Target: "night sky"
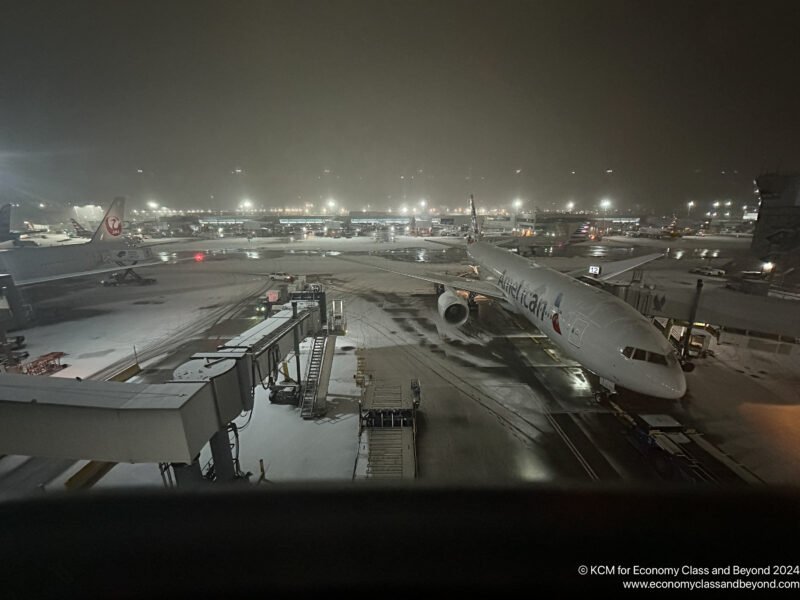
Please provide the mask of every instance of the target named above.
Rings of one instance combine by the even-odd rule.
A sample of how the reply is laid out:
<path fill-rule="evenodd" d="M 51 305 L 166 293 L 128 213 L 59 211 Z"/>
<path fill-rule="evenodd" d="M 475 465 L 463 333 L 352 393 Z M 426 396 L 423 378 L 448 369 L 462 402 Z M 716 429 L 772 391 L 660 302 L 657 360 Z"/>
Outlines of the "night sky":
<path fill-rule="evenodd" d="M 0 30 L 0 202 L 59 205 L 108 202 L 114 195 L 128 195 L 136 207 L 151 198 L 173 208 L 212 207 L 233 208 L 246 196 L 258 206 L 295 206 L 332 197 L 349 209 L 396 207 L 426 198 L 429 205 L 460 206 L 471 191 L 486 205 L 508 206 L 515 196 L 542 208 L 562 207 L 570 200 L 587 209 L 609 196 L 618 208 L 669 211 L 691 200 L 752 199 L 752 178 L 762 170 L 800 171 L 800 2 L 469 2 L 465 1 L 273 2 L 11 2 L 2 0 Z"/>

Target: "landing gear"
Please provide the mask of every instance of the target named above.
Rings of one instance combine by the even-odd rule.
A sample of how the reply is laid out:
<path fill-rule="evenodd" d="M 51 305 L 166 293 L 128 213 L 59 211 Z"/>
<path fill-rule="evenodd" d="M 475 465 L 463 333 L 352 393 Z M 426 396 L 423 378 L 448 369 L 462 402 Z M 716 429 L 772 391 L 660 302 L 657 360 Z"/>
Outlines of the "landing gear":
<path fill-rule="evenodd" d="M 477 310 L 478 306 L 478 305 L 475 300 L 477 294 L 473 292 L 469 292 L 468 295 L 467 301 L 468 305 L 470 311 Z"/>
<path fill-rule="evenodd" d="M 598 404 L 605 404 L 611 398 L 611 394 L 608 390 L 602 389 L 603 390 L 598 390 L 594 392 L 594 401 Z"/>
<path fill-rule="evenodd" d="M 594 399 L 599 404 L 603 404 L 609 401 L 613 395 L 616 395 L 615 383 L 609 380 L 600 377 L 600 388 L 594 392 Z"/>

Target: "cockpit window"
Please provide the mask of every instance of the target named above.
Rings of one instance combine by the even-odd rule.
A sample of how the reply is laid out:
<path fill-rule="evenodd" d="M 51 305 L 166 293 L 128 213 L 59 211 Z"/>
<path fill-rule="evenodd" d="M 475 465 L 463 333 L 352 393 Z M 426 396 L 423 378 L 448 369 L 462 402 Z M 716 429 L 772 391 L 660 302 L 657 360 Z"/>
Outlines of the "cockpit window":
<path fill-rule="evenodd" d="M 669 356 L 653 352 L 649 352 L 642 349 L 630 347 L 623 348 L 622 354 L 627 358 L 634 360 L 644 361 L 662 365 L 672 364 L 675 361 L 670 361 Z"/>

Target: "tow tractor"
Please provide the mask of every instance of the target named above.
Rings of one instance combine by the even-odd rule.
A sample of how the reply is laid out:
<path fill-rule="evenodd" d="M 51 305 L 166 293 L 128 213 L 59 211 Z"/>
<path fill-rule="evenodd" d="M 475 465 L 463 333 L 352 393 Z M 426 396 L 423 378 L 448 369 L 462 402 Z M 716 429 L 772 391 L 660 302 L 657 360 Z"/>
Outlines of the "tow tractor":
<path fill-rule="evenodd" d="M 106 287 L 130 284 L 143 285 L 148 285 L 156 283 L 157 280 L 153 278 L 146 278 L 142 277 L 131 268 L 121 272 L 114 272 L 106 279 L 101 280 L 101 284 Z"/>

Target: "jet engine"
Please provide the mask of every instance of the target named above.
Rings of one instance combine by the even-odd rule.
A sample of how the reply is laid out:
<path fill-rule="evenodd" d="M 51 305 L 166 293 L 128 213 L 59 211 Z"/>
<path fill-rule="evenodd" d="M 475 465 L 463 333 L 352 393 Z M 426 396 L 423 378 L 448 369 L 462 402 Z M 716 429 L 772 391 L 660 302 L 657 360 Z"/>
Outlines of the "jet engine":
<path fill-rule="evenodd" d="M 455 325 L 462 325 L 469 319 L 469 308 L 467 300 L 457 294 L 452 289 L 448 288 L 438 297 L 438 311 L 447 323 Z"/>

